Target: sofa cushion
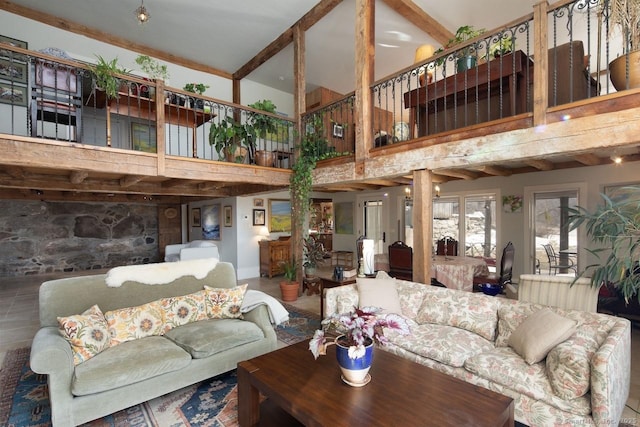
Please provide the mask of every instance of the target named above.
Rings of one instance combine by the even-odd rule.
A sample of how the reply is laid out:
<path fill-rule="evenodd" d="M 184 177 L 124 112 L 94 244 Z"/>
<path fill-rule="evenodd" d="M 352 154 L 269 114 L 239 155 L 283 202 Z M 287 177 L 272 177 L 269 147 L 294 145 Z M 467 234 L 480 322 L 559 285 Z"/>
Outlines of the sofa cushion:
<path fill-rule="evenodd" d="M 105 317 L 108 323 L 112 346 L 116 345 L 129 341 L 155 335 L 162 335 L 165 329 L 164 312 L 159 301 L 155 301 L 133 307 L 128 307 L 116 310 L 109 311 L 105 313 Z"/>
<path fill-rule="evenodd" d="M 169 372 L 178 370 L 188 365 L 192 359 L 188 353 L 168 339 L 158 336 L 147 337 L 147 338 L 129 341 L 114 347 L 109 348 L 86 362 L 76 366 L 72 382 L 72 393 L 77 396 L 87 395 L 113 389 L 131 384 Z"/>
<path fill-rule="evenodd" d="M 466 359 L 479 353 L 493 349 L 494 347 L 492 342 L 472 332 L 447 325 L 429 324 L 420 325 L 410 322 L 411 335 L 401 335 L 393 331 L 385 330 L 385 335 L 394 345 L 426 358 L 432 359 L 444 364 L 455 367 L 462 367 Z"/>
<path fill-rule="evenodd" d="M 415 320 L 422 304 L 427 287 L 426 285 L 418 283 L 403 281 L 397 287 L 400 303 L 402 310 L 402 314 L 407 317 Z"/>
<path fill-rule="evenodd" d="M 570 338 L 554 347 L 548 354 L 546 360 L 546 368 L 549 379 L 555 393 L 560 397 L 566 399 L 572 399 L 582 396 L 588 392 L 590 386 L 591 370 L 591 359 L 605 339 L 615 322 L 611 319 L 604 316 L 583 312 L 569 312 L 568 316 L 579 322 L 580 326 Z"/>
<path fill-rule="evenodd" d="M 59 331 L 62 336 L 68 341 L 71 346 L 74 358 L 74 365 L 77 365 L 95 356 L 110 346 L 111 341 L 107 323 L 103 313 L 97 305 L 94 305 L 81 314 L 65 317 L 58 317 Z"/>
<path fill-rule="evenodd" d="M 396 286 L 395 279 L 391 278 L 388 279 L 378 278 L 373 279 L 361 278 L 356 279 L 358 289 L 359 299 L 359 308 L 370 307 L 377 307 L 382 309 L 381 313 L 386 314 L 390 313 L 401 314 L 402 311 Z"/>
<path fill-rule="evenodd" d="M 511 335 L 508 341 L 509 346 L 513 348 L 529 364 L 537 363 L 544 359 L 549 351 L 555 346 L 569 338 L 576 330 L 577 322 L 573 320 L 559 315 L 555 313 L 548 308 L 544 308 L 535 312 L 526 318 L 516 329 Z"/>
<path fill-rule="evenodd" d="M 243 284 L 245 285 L 236 286 L 232 288 L 214 288 L 205 285 L 207 300 L 206 299 L 208 317 L 213 319 L 236 318 L 242 318 L 241 307 L 248 284 Z"/>
<path fill-rule="evenodd" d="M 527 364 L 511 347 L 500 347 L 489 351 L 478 354 L 467 359 L 464 365 L 465 369 L 485 379 L 501 385 L 536 400 L 545 402 L 564 411 L 586 416 L 591 413 L 590 399 L 588 395 L 572 400 L 561 399 L 554 394 L 547 376 L 544 363 Z M 549 425 L 549 420 L 539 419 L 538 425 Z"/>
<path fill-rule="evenodd" d="M 339 314 L 348 313 L 354 311 L 354 307 L 358 307 L 359 303 L 359 295 L 357 289 L 344 287 L 344 290 L 338 288 L 338 294 L 336 297 L 336 313 Z"/>
<path fill-rule="evenodd" d="M 204 358 L 229 349 L 235 347 L 264 338 L 264 333 L 255 323 L 238 319 L 211 319 L 188 324 L 168 331 L 165 336 L 190 353 L 194 359 Z"/>
<path fill-rule="evenodd" d="M 186 295 L 164 298 L 158 301 L 164 311 L 165 321 L 165 331 L 169 330 L 182 325 L 193 322 L 208 319 L 206 307 L 206 291 L 203 290 L 198 292 Z"/>
<path fill-rule="evenodd" d="M 453 326 L 474 332 L 486 339 L 493 341 L 495 337 L 498 318 L 497 314 L 498 304 L 497 298 L 468 292 L 442 288 L 434 288 L 425 293 L 422 305 L 416 319 L 418 324 L 430 323 Z"/>
<path fill-rule="evenodd" d="M 507 347 L 509 338 L 513 332 L 530 314 L 545 307 L 536 303 L 520 302 L 516 300 L 502 299 L 500 306 L 498 309 L 498 333 L 495 342 L 496 347 Z"/>

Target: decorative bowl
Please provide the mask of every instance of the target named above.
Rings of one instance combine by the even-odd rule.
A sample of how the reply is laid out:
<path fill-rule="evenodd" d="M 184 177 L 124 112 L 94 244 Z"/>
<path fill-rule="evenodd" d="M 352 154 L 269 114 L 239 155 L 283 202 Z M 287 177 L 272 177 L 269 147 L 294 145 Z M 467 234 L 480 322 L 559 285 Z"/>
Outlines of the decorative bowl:
<path fill-rule="evenodd" d="M 499 284 L 485 283 L 481 285 L 480 286 L 480 287 L 483 293 L 487 295 L 494 296 L 500 293 L 502 288 Z"/>

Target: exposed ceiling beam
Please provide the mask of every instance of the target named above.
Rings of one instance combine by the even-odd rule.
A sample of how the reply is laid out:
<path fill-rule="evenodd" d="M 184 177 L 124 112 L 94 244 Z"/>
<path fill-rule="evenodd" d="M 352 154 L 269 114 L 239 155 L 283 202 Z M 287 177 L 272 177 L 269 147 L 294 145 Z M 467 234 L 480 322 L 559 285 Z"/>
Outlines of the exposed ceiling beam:
<path fill-rule="evenodd" d="M 86 171 L 72 171 L 70 175 L 69 180 L 72 184 L 78 184 L 82 183 L 88 176 L 90 174 Z"/>
<path fill-rule="evenodd" d="M 232 77 L 231 73 L 157 49 L 120 37 L 59 17 L 34 10 L 30 8 L 18 5 L 6 0 L 0 0 L 0 9 L 58 28 L 88 37 L 103 42 L 129 50 L 154 57 L 165 61 L 203 72 L 216 75 L 224 78 L 231 79 Z"/>
<path fill-rule="evenodd" d="M 144 176 L 128 175 L 119 180 L 120 186 L 124 188 L 127 188 L 137 184 L 144 179 Z"/>
<path fill-rule="evenodd" d="M 582 164 L 589 166 L 594 166 L 599 165 L 603 163 L 603 161 L 604 160 L 592 153 L 583 153 L 585 154 L 574 155 L 573 157 L 574 159 Z"/>
<path fill-rule="evenodd" d="M 530 160 L 525 160 L 525 163 L 539 170 L 545 171 L 549 171 L 554 169 L 554 165 L 551 161 L 542 159 L 528 159 Z"/>
<path fill-rule="evenodd" d="M 489 175 L 496 176 L 508 176 L 512 175 L 512 171 L 508 169 L 498 166 L 490 165 L 487 165 L 476 168 L 475 169 L 481 172 L 483 172 Z"/>
<path fill-rule="evenodd" d="M 443 45 L 445 45 L 448 41 L 454 37 L 453 33 L 447 29 L 418 6 L 410 0 L 383 0 L 386 4 L 414 25 L 428 34 Z"/>
<path fill-rule="evenodd" d="M 436 174 L 459 178 L 466 180 L 473 180 L 478 178 L 479 174 L 468 170 L 458 169 L 454 170 L 446 169 L 440 169 L 435 172 Z"/>
<path fill-rule="evenodd" d="M 320 20 L 343 1 L 341 0 L 322 0 L 293 25 L 286 30 L 253 58 L 248 62 L 233 73 L 233 79 L 240 80 L 246 77 L 260 66 L 278 53 L 293 41 L 293 29 L 296 25 L 300 25 L 300 27 L 303 31 L 307 30 Z"/>
<path fill-rule="evenodd" d="M 24 179 L 25 175 L 25 172 L 23 168 L 19 167 L 9 166 L 5 166 L 3 170 L 13 178 L 18 179 Z"/>

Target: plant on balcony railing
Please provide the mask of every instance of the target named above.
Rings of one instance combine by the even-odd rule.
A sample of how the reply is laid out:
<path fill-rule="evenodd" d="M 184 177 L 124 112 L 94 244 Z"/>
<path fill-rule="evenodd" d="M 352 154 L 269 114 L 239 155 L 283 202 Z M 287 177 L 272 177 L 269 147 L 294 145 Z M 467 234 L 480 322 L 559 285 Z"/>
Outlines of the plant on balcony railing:
<path fill-rule="evenodd" d="M 103 91 L 108 99 L 114 99 L 118 97 L 118 92 L 120 85 L 120 80 L 115 74 L 127 74 L 129 71 L 118 66 L 118 58 L 108 61 L 101 56 L 97 55 L 98 62 L 90 68 L 95 78 L 95 89 Z"/>
<path fill-rule="evenodd" d="M 239 163 L 243 162 L 247 154 L 248 148 L 256 136 L 253 126 L 235 120 L 233 116 L 228 116 L 217 123 L 211 125 L 209 135 L 209 142 L 217 152 L 219 159 Z"/>
<path fill-rule="evenodd" d="M 622 51 L 624 54 L 610 62 L 609 66 L 612 83 L 617 90 L 622 90 L 640 87 L 640 67 L 637 60 L 640 56 L 640 0 L 611 0 L 603 2 L 602 13 L 608 16 L 610 26 L 620 28 L 623 42 Z M 609 4 L 609 11 L 605 10 Z"/>
<path fill-rule="evenodd" d="M 277 133 L 278 127 L 283 125 L 282 121 L 272 116 L 255 112 L 248 112 L 248 120 L 255 130 L 256 135 L 266 141 L 267 135 Z M 250 148 L 255 152 L 255 160 L 257 165 L 264 166 L 273 166 L 275 159 L 275 152 L 263 149 L 263 150 L 257 149 L 257 141 L 254 139 L 253 144 Z M 276 105 L 270 100 L 261 100 L 249 105 L 249 107 L 270 113 L 276 113 Z"/>
<path fill-rule="evenodd" d="M 476 30 L 473 26 L 468 25 L 459 27 L 453 38 L 448 41 L 444 46 L 435 51 L 435 55 L 439 54 L 460 44 L 479 36 L 485 32 L 485 28 Z M 474 44 L 454 52 L 456 60 L 456 68 L 459 73 L 477 65 L 477 53 Z M 444 62 L 445 58 L 441 58 L 436 62 L 440 67 Z"/>
<path fill-rule="evenodd" d="M 135 62 L 141 67 L 142 71 L 146 73 L 150 79 L 162 79 L 167 85 L 170 75 L 166 65 L 161 65 L 157 60 L 153 59 L 146 55 L 140 55 L 136 58 Z"/>
<path fill-rule="evenodd" d="M 185 91 L 193 93 L 198 93 L 199 95 L 203 95 L 207 88 L 211 87 L 202 83 L 187 83 L 183 88 Z"/>

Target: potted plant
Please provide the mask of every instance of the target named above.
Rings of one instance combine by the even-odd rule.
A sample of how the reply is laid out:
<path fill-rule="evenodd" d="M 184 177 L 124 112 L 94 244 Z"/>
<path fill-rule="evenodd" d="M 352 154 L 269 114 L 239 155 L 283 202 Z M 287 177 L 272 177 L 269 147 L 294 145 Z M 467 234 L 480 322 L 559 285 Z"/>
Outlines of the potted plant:
<path fill-rule="evenodd" d="M 278 126 L 282 122 L 275 117 L 255 112 L 249 112 L 248 116 L 248 120 L 256 131 L 256 135 L 266 141 L 267 134 L 277 132 Z M 256 141 L 252 141 L 253 143 L 252 148 L 255 153 L 255 161 L 257 165 L 273 167 L 275 160 L 275 152 L 264 149 L 257 149 Z M 276 105 L 270 100 L 261 100 L 249 105 L 252 108 L 270 113 L 276 113 Z"/>
<path fill-rule="evenodd" d="M 305 269 L 305 273 L 307 277 L 314 277 L 318 264 L 322 262 L 326 253 L 323 244 L 312 236 L 307 236 L 303 241 L 303 251 L 305 259 L 303 266 Z"/>
<path fill-rule="evenodd" d="M 514 38 L 510 34 L 506 33 L 498 34 L 498 39 L 494 42 L 490 44 L 488 51 L 488 60 L 504 55 L 513 51 L 514 45 Z"/>
<path fill-rule="evenodd" d="M 295 279 L 297 279 L 298 264 L 295 259 L 291 259 L 290 261 L 282 262 L 282 266 L 284 271 L 284 280 L 280 282 L 280 288 L 283 301 L 287 302 L 296 301 L 298 297 L 299 287 L 300 289 L 299 282 Z"/>
<path fill-rule="evenodd" d="M 612 0 L 608 2 L 602 2 L 604 7 L 607 3 L 610 7 L 608 12 L 601 9 L 601 13 L 608 13 L 609 21 L 609 26 L 613 27 L 617 26 L 621 30 L 621 34 L 623 41 L 622 55 L 615 59 L 609 63 L 610 77 L 613 85 L 618 91 L 627 89 L 627 71 L 629 80 L 629 89 L 640 87 L 640 0 Z"/>
<path fill-rule="evenodd" d="M 467 41 L 479 36 L 485 32 L 485 29 L 480 29 L 476 30 L 473 26 L 467 25 L 458 28 L 453 38 L 448 41 L 447 44 L 435 51 L 436 55 L 454 47 L 459 44 Z M 456 68 L 458 72 L 462 72 L 476 66 L 477 62 L 477 51 L 473 44 L 455 52 L 456 62 Z M 444 62 L 444 58 L 440 58 L 436 63 L 441 66 Z"/>
<path fill-rule="evenodd" d="M 187 83 L 182 89 L 188 92 L 195 93 L 203 95 L 207 88 L 211 87 L 202 83 Z M 198 99 L 190 98 L 191 104 L 195 106 L 195 108 L 204 109 L 204 100 Z"/>
<path fill-rule="evenodd" d="M 591 212 L 581 207 L 568 208 L 570 231 L 585 223 L 587 235 L 596 243 L 604 246 L 594 249 L 587 249 L 598 261 L 590 265 L 577 277 L 590 274 L 592 286 L 608 285 L 612 287 L 628 302 L 634 296 L 640 300 L 640 266 L 639 262 L 640 254 L 640 198 L 628 197 L 614 200 L 604 194 L 600 194 L 605 202 Z M 629 186 L 622 189 L 628 191 L 628 194 L 640 194 L 640 186 Z"/>
<path fill-rule="evenodd" d="M 360 309 L 354 307 L 354 311 L 329 317 L 322 321 L 323 329 L 315 331 L 313 338 L 309 341 L 309 349 L 317 360 L 319 355 L 325 355 L 327 346 L 336 343 L 336 352 L 339 366 L 342 372 L 343 381 L 349 385 L 356 386 L 362 386 L 370 381 L 370 376 L 367 378 L 372 359 L 373 347 L 374 342 L 384 346 L 387 342 L 383 328 L 394 330 L 403 335 L 408 335 L 410 331 L 406 319 L 397 314 L 388 314 L 384 315 L 378 314 L 381 309 L 374 307 L 368 307 Z M 333 334 L 331 341 L 327 342 L 326 333 Z"/>
<path fill-rule="evenodd" d="M 170 76 L 166 65 L 162 65 L 156 60 L 146 55 L 139 55 L 134 61 L 141 67 L 141 70 L 147 74 L 148 78 L 154 80 L 159 79 L 163 80 L 165 84 L 167 84 Z M 140 89 L 140 96 L 147 97 L 153 95 L 149 87 L 142 86 Z"/>
<path fill-rule="evenodd" d="M 96 55 L 97 59 L 98 59 L 95 65 L 91 67 L 91 71 L 94 77 L 95 90 L 103 92 L 107 100 L 118 98 L 118 93 L 121 83 L 119 78 L 115 74 L 124 74 L 129 71 L 118 66 L 118 59 L 116 58 L 110 61 L 105 60 L 102 56 Z"/>
<path fill-rule="evenodd" d="M 243 145 L 248 146 L 255 137 L 255 131 L 252 126 L 236 121 L 232 116 L 228 116 L 217 123 L 213 123 L 210 128 L 209 137 L 209 142 L 214 148 L 218 154 L 219 159 L 225 159 L 226 161 L 240 163 L 244 162 L 248 150 Z"/>

